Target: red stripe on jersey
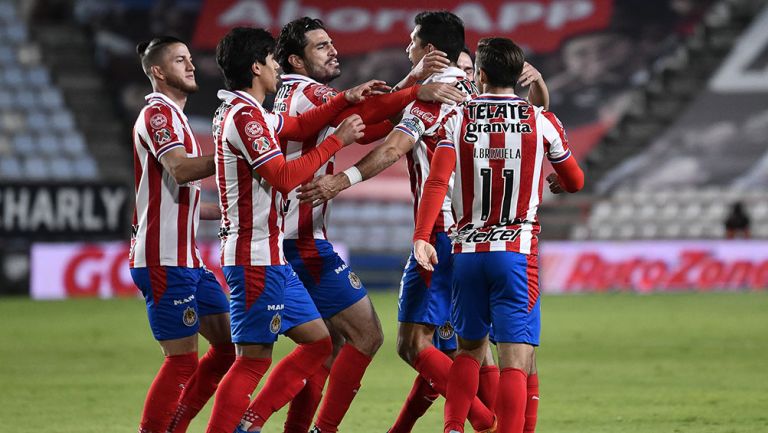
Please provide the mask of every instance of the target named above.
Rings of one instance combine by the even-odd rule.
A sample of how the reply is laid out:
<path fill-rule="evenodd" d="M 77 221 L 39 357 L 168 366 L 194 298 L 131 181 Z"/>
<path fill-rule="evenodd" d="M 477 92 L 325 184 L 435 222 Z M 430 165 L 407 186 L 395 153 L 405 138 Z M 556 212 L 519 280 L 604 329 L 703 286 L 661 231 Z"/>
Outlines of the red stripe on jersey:
<path fill-rule="evenodd" d="M 160 250 L 159 246 L 161 226 L 161 215 L 162 175 L 162 165 L 154 158 L 148 157 L 145 169 L 148 175 L 148 197 L 147 220 L 145 251 L 146 258 L 145 259 L 147 266 L 158 266 L 160 262 Z"/>
<path fill-rule="evenodd" d="M 531 254 L 526 256 L 527 264 L 526 272 L 527 276 L 528 298 L 528 312 L 530 312 L 538 300 L 540 293 L 538 275 L 538 255 Z"/>
<path fill-rule="evenodd" d="M 245 296 L 246 312 L 253 305 L 263 292 L 265 288 L 266 266 L 247 266 L 243 266 L 245 281 Z"/>
<path fill-rule="evenodd" d="M 252 171 L 245 159 L 238 159 L 236 164 L 238 180 L 237 183 L 239 189 L 237 202 L 238 206 L 238 219 L 239 225 L 235 256 L 236 263 L 241 264 L 251 264 L 251 248 L 253 217 L 253 192 Z"/>
<path fill-rule="evenodd" d="M 162 266 L 149 266 L 150 283 L 154 304 L 158 305 L 167 288 L 167 274 L 166 267 Z"/>
<path fill-rule="evenodd" d="M 316 285 L 320 284 L 322 273 L 323 261 L 319 253 L 314 239 L 310 238 L 299 238 L 296 242 L 296 247 L 302 260 L 302 262 L 306 270 L 313 279 Z"/>
<path fill-rule="evenodd" d="M 190 202 L 190 187 L 179 187 L 178 195 L 179 199 L 178 204 L 177 233 L 177 256 L 178 266 L 183 266 L 186 264 L 187 254 L 187 233 L 188 229 L 187 225 Z"/>

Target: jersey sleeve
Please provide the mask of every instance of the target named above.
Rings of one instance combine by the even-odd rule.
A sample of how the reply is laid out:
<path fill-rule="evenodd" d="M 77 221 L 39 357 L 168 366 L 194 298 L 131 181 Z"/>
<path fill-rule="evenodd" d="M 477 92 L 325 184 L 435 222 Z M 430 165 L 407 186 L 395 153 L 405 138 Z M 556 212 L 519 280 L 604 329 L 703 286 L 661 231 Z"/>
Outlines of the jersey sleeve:
<path fill-rule="evenodd" d="M 240 151 L 252 169 L 255 169 L 281 154 L 280 148 L 270 133 L 267 122 L 274 122 L 278 119 L 265 118 L 253 110 L 249 112 L 240 111 L 234 114 L 232 121 L 232 128 L 228 131 L 227 138 L 228 142 Z"/>
<path fill-rule="evenodd" d="M 437 146 L 449 147 L 455 149 L 459 139 L 457 132 L 460 128 L 462 121 L 462 113 L 458 107 L 450 111 L 446 115 L 442 120 L 437 130 Z"/>
<path fill-rule="evenodd" d="M 435 127 L 438 122 L 442 103 L 426 102 L 417 100 L 409 104 L 405 109 L 401 122 L 394 128 L 412 137 L 417 142 L 426 132 Z"/>
<path fill-rule="evenodd" d="M 184 146 L 183 135 L 183 128 L 180 122 L 176 118 L 171 108 L 163 104 L 154 104 L 144 111 L 144 120 L 149 140 L 147 144 L 150 151 L 158 160 L 171 149 Z"/>
<path fill-rule="evenodd" d="M 456 162 L 456 154 L 454 149 L 449 146 L 438 144 L 430 164 L 430 173 L 425 183 L 418 209 L 414 233 L 414 241 L 419 240 L 429 241 L 436 220 L 441 210 L 446 195 L 449 188 L 450 177 L 455 168 Z"/>
<path fill-rule="evenodd" d="M 562 124 L 554 113 L 545 110 L 541 112 L 542 120 L 542 135 L 546 153 L 549 160 L 552 164 L 558 164 L 563 162 L 571 156 L 571 152 L 569 148 L 566 134 Z"/>

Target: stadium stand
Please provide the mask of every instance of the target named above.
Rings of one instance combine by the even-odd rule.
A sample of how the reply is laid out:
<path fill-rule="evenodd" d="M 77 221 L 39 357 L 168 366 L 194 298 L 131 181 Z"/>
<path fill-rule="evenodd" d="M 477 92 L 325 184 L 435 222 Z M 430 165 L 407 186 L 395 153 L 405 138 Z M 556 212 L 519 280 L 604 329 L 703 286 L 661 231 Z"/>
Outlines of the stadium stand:
<path fill-rule="evenodd" d="M 96 161 L 86 144 L 82 129 L 77 126 L 71 107 L 66 104 L 61 88 L 52 76 L 51 65 L 44 56 L 41 47 L 20 14 L 17 2 L 1 1 L 0 6 L 0 136 L 0 178 L 10 181 L 33 180 L 93 180 L 101 176 Z"/>

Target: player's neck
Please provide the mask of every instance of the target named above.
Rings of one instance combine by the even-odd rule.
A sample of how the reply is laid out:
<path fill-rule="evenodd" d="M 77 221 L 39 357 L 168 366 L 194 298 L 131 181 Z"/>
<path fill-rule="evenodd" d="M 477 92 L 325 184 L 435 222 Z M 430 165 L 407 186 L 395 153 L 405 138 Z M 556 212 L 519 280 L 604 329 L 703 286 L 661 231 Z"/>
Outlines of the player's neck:
<path fill-rule="evenodd" d="M 187 100 L 188 94 L 178 89 L 168 86 L 159 86 L 153 90 L 156 92 L 161 93 L 170 99 L 183 111 Z"/>
<path fill-rule="evenodd" d="M 487 85 L 483 87 L 482 93 L 487 94 L 498 94 L 511 95 L 515 95 L 515 91 L 514 87 L 503 87 L 489 86 Z"/>
<path fill-rule="evenodd" d="M 253 97 L 258 103 L 263 105 L 264 101 L 266 97 L 266 91 L 262 87 L 254 85 L 254 86 L 242 89 L 240 90 L 246 93 Z"/>

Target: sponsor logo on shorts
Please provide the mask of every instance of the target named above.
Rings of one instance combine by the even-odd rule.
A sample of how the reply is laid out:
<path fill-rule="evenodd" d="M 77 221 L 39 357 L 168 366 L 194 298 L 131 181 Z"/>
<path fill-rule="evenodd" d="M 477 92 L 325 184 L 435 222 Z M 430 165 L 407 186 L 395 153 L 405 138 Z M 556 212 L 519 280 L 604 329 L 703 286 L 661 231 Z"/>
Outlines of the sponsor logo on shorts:
<path fill-rule="evenodd" d="M 173 301 L 173 305 L 176 306 L 186 304 L 194 300 L 195 298 L 194 294 L 189 296 L 183 299 L 174 299 Z"/>
<path fill-rule="evenodd" d="M 336 268 L 335 269 L 334 271 L 337 275 L 348 268 L 348 265 L 345 263 L 340 266 Z"/>
<path fill-rule="evenodd" d="M 191 307 L 188 307 L 184 310 L 183 315 L 183 322 L 186 326 L 190 327 L 196 324 L 197 322 L 197 314 L 195 310 Z"/>
<path fill-rule="evenodd" d="M 244 129 L 246 135 L 252 138 L 255 138 L 263 135 L 263 128 L 258 121 L 252 121 L 247 123 Z"/>
<path fill-rule="evenodd" d="M 281 316 L 279 312 L 273 316 L 271 321 L 270 324 L 270 330 L 273 334 L 277 334 L 280 331 L 282 322 Z"/>
<path fill-rule="evenodd" d="M 440 339 L 447 340 L 454 338 L 455 333 L 454 329 L 452 325 L 448 320 L 443 325 L 438 328 L 438 334 Z"/>
<path fill-rule="evenodd" d="M 267 311 L 280 311 L 284 309 L 284 304 L 272 304 L 267 306 Z"/>
<path fill-rule="evenodd" d="M 360 279 L 355 273 L 350 271 L 348 275 L 349 280 L 352 287 L 356 289 L 360 289 L 362 286 L 361 280 Z"/>
<path fill-rule="evenodd" d="M 150 119 L 150 126 L 154 129 L 158 129 L 163 127 L 167 125 L 167 119 L 165 115 L 161 113 L 155 113 L 157 114 L 152 115 Z"/>

